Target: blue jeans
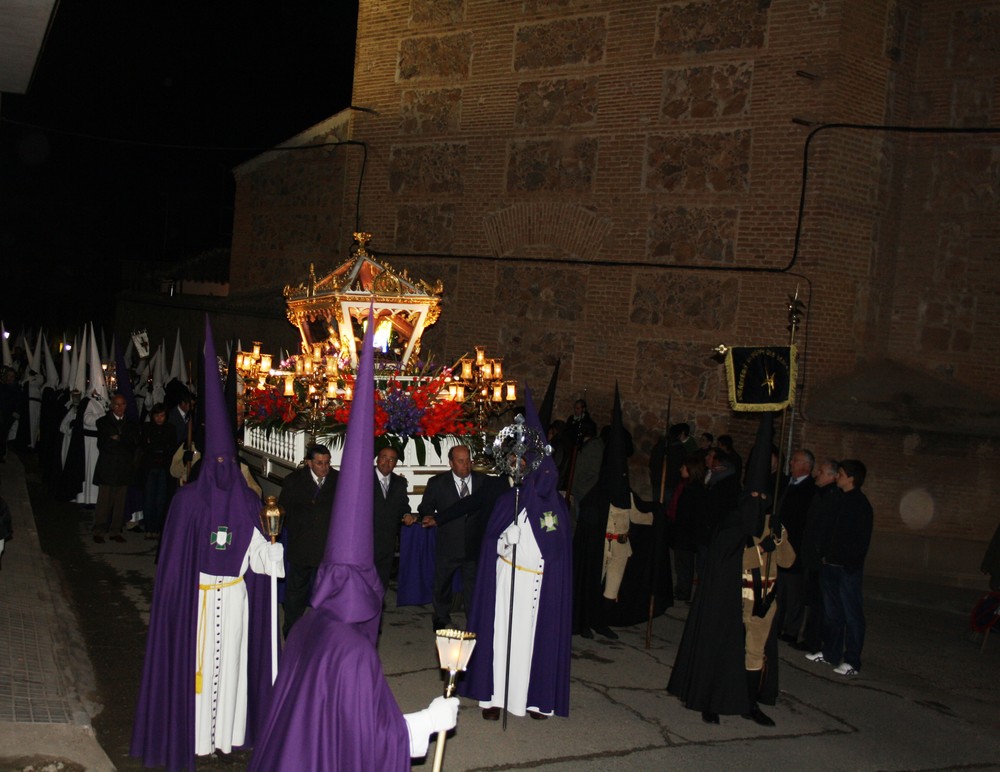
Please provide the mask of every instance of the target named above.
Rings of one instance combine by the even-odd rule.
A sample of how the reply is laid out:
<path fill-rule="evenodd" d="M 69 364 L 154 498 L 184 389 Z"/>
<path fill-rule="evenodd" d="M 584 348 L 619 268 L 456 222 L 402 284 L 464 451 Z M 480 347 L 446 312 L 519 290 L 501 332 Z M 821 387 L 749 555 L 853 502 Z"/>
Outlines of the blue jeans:
<path fill-rule="evenodd" d="M 823 655 L 825 660 L 835 666 L 843 660 L 857 670 L 861 670 L 861 654 L 865 632 L 865 621 L 862 598 L 862 569 L 850 570 L 843 567 L 824 564 L 821 569 L 821 583 L 824 607 L 824 628 Z"/>

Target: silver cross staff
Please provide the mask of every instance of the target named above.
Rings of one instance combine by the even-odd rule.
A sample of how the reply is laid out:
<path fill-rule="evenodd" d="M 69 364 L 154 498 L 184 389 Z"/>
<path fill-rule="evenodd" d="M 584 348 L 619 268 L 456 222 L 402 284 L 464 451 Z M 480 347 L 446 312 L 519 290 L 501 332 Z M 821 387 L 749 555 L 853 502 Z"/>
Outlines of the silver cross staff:
<path fill-rule="evenodd" d="M 544 441 L 540 432 L 526 425 L 524 416 L 519 414 L 514 418 L 514 423 L 500 430 L 493 443 L 494 464 L 498 473 L 507 475 L 513 480 L 515 488 L 514 522 L 516 523 L 520 510 L 519 498 L 522 482 L 529 474 L 537 469 L 547 455 L 551 455 L 551 448 Z M 514 594 L 517 563 L 517 542 L 511 545 L 510 602 L 508 616 L 504 694 L 503 731 L 507 726 L 507 708 L 510 678 L 509 673 L 511 654 Z"/>

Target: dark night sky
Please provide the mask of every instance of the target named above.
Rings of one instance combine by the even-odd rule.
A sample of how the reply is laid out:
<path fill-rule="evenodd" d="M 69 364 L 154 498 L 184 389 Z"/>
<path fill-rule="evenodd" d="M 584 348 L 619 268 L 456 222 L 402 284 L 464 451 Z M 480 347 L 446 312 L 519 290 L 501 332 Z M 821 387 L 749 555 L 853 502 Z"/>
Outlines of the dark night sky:
<path fill-rule="evenodd" d="M 89 319 L 109 323 L 122 261 L 173 260 L 230 244 L 234 166 L 343 109 L 350 103 L 357 0 L 312 0 L 284 3 L 243 2 L 137 3 L 132 0 L 61 0 L 27 95 L 3 95 L 0 110 L 0 247 L 5 275 L 0 315 L 7 325 L 71 326 Z"/>

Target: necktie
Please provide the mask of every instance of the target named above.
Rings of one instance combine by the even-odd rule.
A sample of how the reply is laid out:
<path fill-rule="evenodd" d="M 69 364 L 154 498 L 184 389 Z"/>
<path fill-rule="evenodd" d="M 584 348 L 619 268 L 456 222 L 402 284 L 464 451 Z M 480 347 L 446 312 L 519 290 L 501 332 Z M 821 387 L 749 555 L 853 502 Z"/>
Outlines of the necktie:
<path fill-rule="evenodd" d="M 325 479 L 324 477 L 319 477 L 321 478 L 318 478 L 316 490 L 316 496 L 320 493 L 324 483 Z"/>
<path fill-rule="evenodd" d="M 469 489 L 467 480 L 463 479 L 461 485 L 459 494 L 461 498 L 466 498 L 469 494 Z"/>
<path fill-rule="evenodd" d="M 388 477 L 384 478 L 381 478 L 381 484 L 383 491 L 384 497 L 388 499 L 388 495 L 390 479 Z"/>

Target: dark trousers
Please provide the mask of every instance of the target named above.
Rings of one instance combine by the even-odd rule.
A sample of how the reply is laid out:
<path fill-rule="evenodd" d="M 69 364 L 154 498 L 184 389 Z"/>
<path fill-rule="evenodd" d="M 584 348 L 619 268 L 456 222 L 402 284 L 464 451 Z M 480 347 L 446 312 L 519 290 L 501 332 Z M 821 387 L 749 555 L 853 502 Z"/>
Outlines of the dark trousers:
<path fill-rule="evenodd" d="M 686 601 L 690 600 L 694 577 L 696 553 L 694 549 L 674 547 L 674 566 L 676 578 L 674 585 L 674 596 L 677 600 Z"/>
<path fill-rule="evenodd" d="M 98 494 L 94 512 L 93 531 L 98 532 L 106 531 L 112 534 L 120 533 L 123 526 L 125 503 L 128 486 L 99 485 Z"/>
<path fill-rule="evenodd" d="M 823 594 L 825 619 L 824 626 L 823 655 L 827 662 L 835 665 L 845 661 L 857 670 L 861 670 L 861 654 L 865 632 L 865 619 L 862 605 L 862 570 L 849 570 L 839 566 L 823 565 L 821 571 L 821 582 Z"/>
<path fill-rule="evenodd" d="M 302 617 L 308 607 L 313 583 L 317 572 L 317 567 L 298 565 L 286 559 L 286 566 L 283 634 L 286 639 L 293 624 Z"/>
<path fill-rule="evenodd" d="M 777 587 L 777 598 L 778 610 L 775 622 L 775 627 L 778 634 L 797 638 L 802 627 L 804 618 L 804 602 L 803 573 L 779 568 L 779 573 Z"/>
<path fill-rule="evenodd" d="M 478 564 L 473 560 L 466 559 L 464 555 L 450 555 L 438 552 L 436 558 L 432 598 L 435 630 L 452 625 L 450 615 L 453 599 L 452 583 L 454 575 L 457 571 L 461 571 L 462 591 L 465 612 L 468 617 L 471 606 Z"/>
<path fill-rule="evenodd" d="M 802 638 L 804 646 L 811 652 L 817 652 L 822 650 L 824 615 L 824 604 L 820 578 L 820 570 L 807 568 L 803 570 L 803 595 L 805 610 L 805 620 Z"/>
<path fill-rule="evenodd" d="M 143 526 L 145 531 L 155 533 L 162 532 L 165 519 L 168 492 L 168 481 L 169 475 L 166 468 L 151 468 L 147 472 L 143 490 Z"/>

